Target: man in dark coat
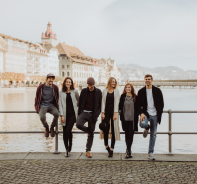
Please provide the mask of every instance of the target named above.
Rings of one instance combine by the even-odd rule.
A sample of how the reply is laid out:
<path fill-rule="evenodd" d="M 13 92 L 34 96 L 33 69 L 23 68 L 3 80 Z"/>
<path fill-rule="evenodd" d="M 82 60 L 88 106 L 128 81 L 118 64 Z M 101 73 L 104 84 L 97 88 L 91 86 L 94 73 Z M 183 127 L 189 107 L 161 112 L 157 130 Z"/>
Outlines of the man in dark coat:
<path fill-rule="evenodd" d="M 97 88 L 94 86 L 95 82 L 94 78 L 90 77 L 87 80 L 88 87 L 83 89 L 82 90 L 80 95 L 79 102 L 78 113 L 79 117 L 76 124 L 77 128 L 87 133 L 88 133 L 88 137 L 86 147 L 86 156 L 89 158 L 93 157 L 92 156 L 90 153 L 93 141 L 94 135 L 95 126 L 97 119 L 100 114 L 101 110 L 101 105 L 102 95 L 101 90 Z M 87 121 L 88 123 L 88 127 L 84 126 L 84 125 Z"/>
<path fill-rule="evenodd" d="M 155 160 L 154 153 L 153 155 L 156 138 L 157 130 L 157 126 L 158 122 L 160 125 L 164 106 L 163 96 L 161 90 L 158 88 L 152 85 L 153 79 L 152 75 L 147 74 L 146 76 L 145 74 L 145 82 L 146 86 L 139 90 L 138 93 L 138 112 L 140 115 L 140 126 L 141 128 L 145 128 L 143 134 L 143 138 L 147 137 L 147 135 L 150 128 L 150 138 L 148 154 L 148 158 L 152 160 Z M 150 120 L 150 126 L 148 123 Z"/>
<path fill-rule="evenodd" d="M 54 116 L 52 124 L 50 129 L 51 137 L 54 137 L 55 135 L 54 127 L 56 126 L 58 121 L 59 115 L 59 110 L 58 112 L 59 106 L 59 90 L 58 86 L 54 85 L 53 82 L 55 78 L 55 76 L 51 73 L 47 75 L 46 79 L 46 83 L 42 84 L 39 85 L 36 92 L 35 103 L 35 107 L 36 113 L 38 113 L 40 117 L 40 119 L 42 123 L 45 128 L 45 137 L 49 137 L 49 126 L 47 122 L 46 121 L 46 114 L 47 112 L 53 115 Z"/>

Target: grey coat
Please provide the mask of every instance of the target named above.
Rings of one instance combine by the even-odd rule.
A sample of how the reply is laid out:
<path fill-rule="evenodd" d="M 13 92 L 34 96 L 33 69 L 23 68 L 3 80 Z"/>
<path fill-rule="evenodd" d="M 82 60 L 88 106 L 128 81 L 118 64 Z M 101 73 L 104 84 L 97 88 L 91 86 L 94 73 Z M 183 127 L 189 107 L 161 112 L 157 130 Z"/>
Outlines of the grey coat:
<path fill-rule="evenodd" d="M 66 124 L 66 107 L 67 109 L 66 103 L 66 99 L 67 95 L 66 92 L 63 92 L 62 89 L 59 93 L 59 106 L 60 116 L 64 116 L 65 120 L 64 124 L 63 122 L 62 125 L 63 126 L 67 125 Z M 70 91 L 72 100 L 75 113 L 76 117 L 76 121 L 78 116 L 78 111 L 79 95 L 78 90 L 75 89 Z"/>

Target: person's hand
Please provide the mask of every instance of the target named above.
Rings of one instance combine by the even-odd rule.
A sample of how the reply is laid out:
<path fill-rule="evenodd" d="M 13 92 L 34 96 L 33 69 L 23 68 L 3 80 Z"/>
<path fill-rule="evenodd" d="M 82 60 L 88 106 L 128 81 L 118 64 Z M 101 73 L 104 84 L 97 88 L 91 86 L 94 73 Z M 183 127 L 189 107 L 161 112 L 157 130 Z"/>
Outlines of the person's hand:
<path fill-rule="evenodd" d="M 113 118 L 113 120 L 116 120 L 117 118 L 117 113 L 115 111 Z"/>
<path fill-rule="evenodd" d="M 142 113 L 140 117 L 140 122 L 141 122 L 145 119 L 145 115 Z"/>
<path fill-rule="evenodd" d="M 65 120 L 64 116 L 61 116 L 61 122 L 64 123 L 65 121 Z"/>
<path fill-rule="evenodd" d="M 101 115 L 102 120 L 106 119 L 105 118 L 105 115 L 103 111 Z"/>

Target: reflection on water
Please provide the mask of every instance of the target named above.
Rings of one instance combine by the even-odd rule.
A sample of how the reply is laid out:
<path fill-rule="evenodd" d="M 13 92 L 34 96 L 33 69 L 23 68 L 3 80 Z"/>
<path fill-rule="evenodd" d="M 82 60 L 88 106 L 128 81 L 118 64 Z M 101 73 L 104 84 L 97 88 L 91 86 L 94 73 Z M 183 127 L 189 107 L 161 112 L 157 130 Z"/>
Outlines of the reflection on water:
<path fill-rule="evenodd" d="M 36 152 L 40 151 L 53 152 L 55 148 L 54 138 L 45 138 L 43 134 L 0 134 L 0 152 L 23 152 L 34 151 Z M 34 110 L 34 106 L 35 88 L 30 88 L 25 91 L 1 91 L 0 96 L 0 111 L 14 111 Z M 0 114 L 0 131 L 35 131 L 44 130 L 37 114 Z M 183 90 L 175 89 L 162 89 L 164 96 L 165 106 L 165 110 L 169 109 L 178 110 L 197 110 L 197 90 L 181 89 Z M 172 147 L 174 153 L 197 153 L 197 148 L 195 140 L 196 140 L 196 135 L 172 135 Z M 197 132 L 197 122 L 196 124 L 197 114 L 172 114 L 172 130 L 178 132 L 184 131 Z M 132 148 L 132 152 L 147 153 L 149 141 L 149 136 L 145 139 L 140 135 L 135 135 Z M 168 135 L 158 135 L 156 140 L 155 153 L 168 153 Z M 74 134 L 73 145 L 73 151 L 85 151 L 87 136 L 86 134 Z M 104 141 L 99 139 L 99 135 L 95 135 L 92 150 L 94 152 L 106 152 L 104 146 Z M 117 141 L 115 147 L 115 152 L 125 152 L 126 147 L 124 140 L 124 135 L 121 135 L 121 141 Z M 168 130 L 168 118 L 167 114 L 163 114 L 162 123 L 158 127 L 158 131 L 165 132 Z M 62 136 L 60 133 L 59 138 L 59 151 L 65 151 Z M 47 120 L 50 124 L 52 120 L 52 116 L 47 113 Z M 99 131 L 98 126 L 100 122 L 100 116 L 96 127 L 96 131 Z M 59 129 L 62 130 L 62 128 L 59 121 Z M 142 132 L 143 131 L 140 127 L 138 131 Z M 73 129 L 76 129 L 75 125 Z"/>

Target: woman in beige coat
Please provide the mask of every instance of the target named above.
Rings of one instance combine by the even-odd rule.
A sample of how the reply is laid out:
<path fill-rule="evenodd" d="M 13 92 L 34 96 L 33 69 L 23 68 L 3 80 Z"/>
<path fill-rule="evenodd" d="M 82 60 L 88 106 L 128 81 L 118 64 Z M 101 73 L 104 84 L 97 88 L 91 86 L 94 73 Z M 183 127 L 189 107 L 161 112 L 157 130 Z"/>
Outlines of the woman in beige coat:
<path fill-rule="evenodd" d="M 66 77 L 62 85 L 62 89 L 59 93 L 59 109 L 61 118 L 61 122 L 63 127 L 63 136 L 64 144 L 66 149 L 66 153 L 65 156 L 69 158 L 69 154 L 72 148 L 72 137 L 73 139 L 72 130 L 73 126 L 76 121 L 78 114 L 78 109 L 79 95 L 77 90 L 75 88 L 74 90 L 73 82 L 72 78 L 68 77 Z"/>
<path fill-rule="evenodd" d="M 115 143 L 116 140 L 120 140 L 119 120 L 119 101 L 120 97 L 118 89 L 116 89 L 117 85 L 117 82 L 115 78 L 111 77 L 108 80 L 107 86 L 106 87 L 103 91 L 102 96 L 102 100 L 101 113 L 102 111 L 101 117 L 103 121 L 104 124 L 105 122 L 105 128 L 103 132 L 104 134 L 104 143 L 105 147 L 109 154 L 109 158 L 113 156 L 113 151 Z M 111 130 L 111 148 L 109 147 L 108 142 L 109 134 L 109 130 Z"/>

